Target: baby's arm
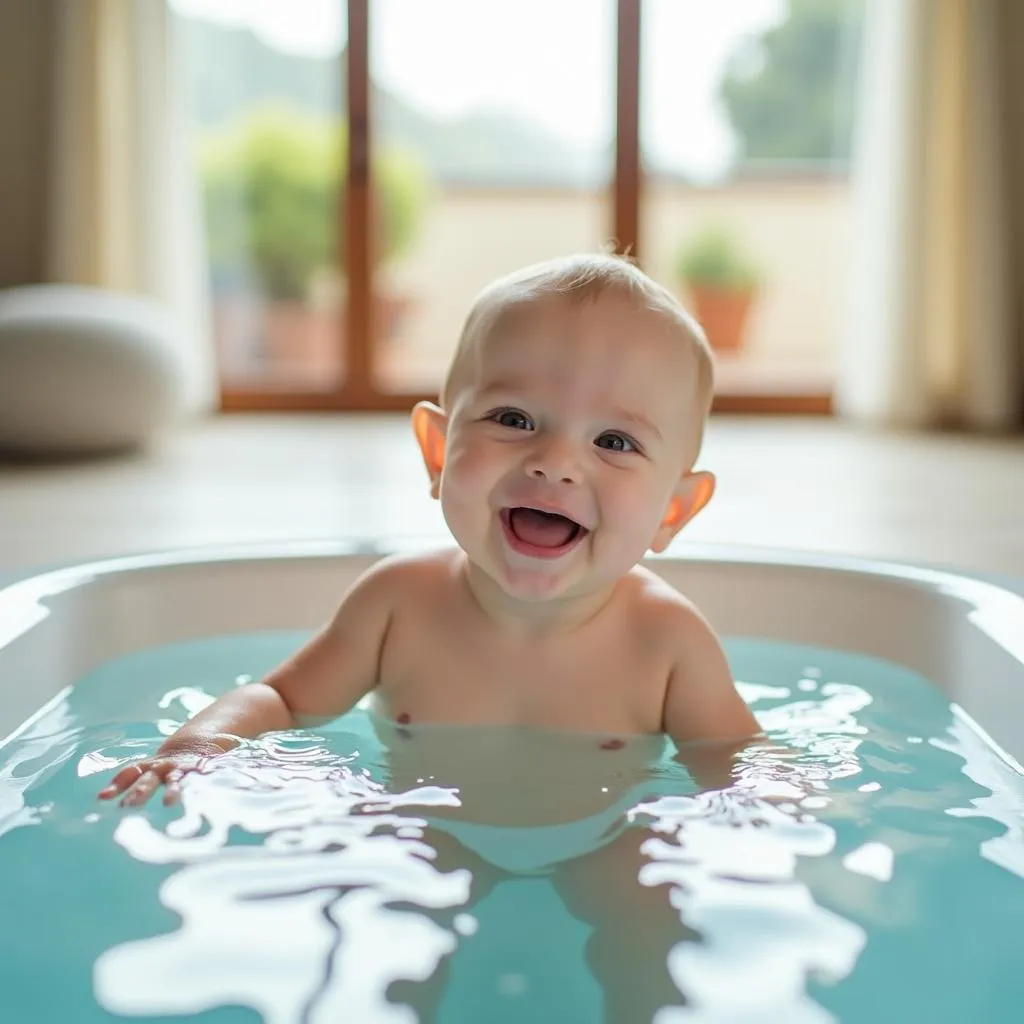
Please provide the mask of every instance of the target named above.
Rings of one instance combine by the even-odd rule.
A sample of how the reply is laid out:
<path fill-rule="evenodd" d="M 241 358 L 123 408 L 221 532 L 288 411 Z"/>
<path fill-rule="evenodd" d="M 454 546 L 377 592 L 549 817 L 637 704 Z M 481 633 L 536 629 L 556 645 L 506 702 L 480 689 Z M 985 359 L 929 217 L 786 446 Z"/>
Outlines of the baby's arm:
<path fill-rule="evenodd" d="M 166 785 L 165 802 L 172 802 L 178 797 L 178 783 L 182 775 L 210 756 L 216 756 L 237 745 L 239 739 L 326 721 L 345 713 L 376 684 L 381 650 L 391 613 L 394 590 L 393 575 L 401 570 L 385 561 L 372 568 L 354 584 L 342 600 L 332 620 L 311 641 L 262 680 L 233 690 L 193 717 L 163 743 L 153 758 L 124 768 L 99 795 L 106 800 L 124 792 L 123 804 L 143 804 L 161 784 Z"/>
<path fill-rule="evenodd" d="M 672 635 L 675 654 L 666 692 L 663 710 L 663 729 L 679 747 L 679 760 L 685 765 L 696 782 L 704 788 L 721 788 L 731 783 L 734 755 L 762 733 L 758 722 L 737 690 L 723 649 L 711 626 L 692 606 L 680 605 L 674 617 Z"/>

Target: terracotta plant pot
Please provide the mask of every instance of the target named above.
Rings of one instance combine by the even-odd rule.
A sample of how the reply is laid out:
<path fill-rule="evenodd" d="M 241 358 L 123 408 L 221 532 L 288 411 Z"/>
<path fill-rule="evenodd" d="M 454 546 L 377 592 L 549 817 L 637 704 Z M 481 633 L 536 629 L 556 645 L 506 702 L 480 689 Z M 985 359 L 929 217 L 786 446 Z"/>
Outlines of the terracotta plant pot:
<path fill-rule="evenodd" d="M 217 343 L 221 371 L 229 378 L 244 379 L 254 376 L 306 381 L 313 386 L 331 382 L 343 369 L 347 322 L 344 302 L 325 308 L 298 301 L 275 300 L 264 303 L 256 297 L 241 295 L 220 297 L 214 305 L 214 332 Z M 415 304 L 410 296 L 376 295 L 374 313 L 380 342 L 387 344 L 398 333 Z"/>
<path fill-rule="evenodd" d="M 741 290 L 725 289 L 699 284 L 692 284 L 687 287 L 692 300 L 692 312 L 701 324 L 713 349 L 722 352 L 736 352 L 743 348 L 748 323 L 756 292 L 754 288 Z"/>

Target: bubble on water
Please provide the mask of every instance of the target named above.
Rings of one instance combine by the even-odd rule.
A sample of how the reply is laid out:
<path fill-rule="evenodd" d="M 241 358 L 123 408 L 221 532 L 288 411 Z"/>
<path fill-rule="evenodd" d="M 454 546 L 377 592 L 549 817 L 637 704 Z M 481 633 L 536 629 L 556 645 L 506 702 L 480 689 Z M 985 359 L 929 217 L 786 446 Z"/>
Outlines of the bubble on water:
<path fill-rule="evenodd" d="M 760 700 L 772 700 L 788 698 L 791 692 L 789 687 L 781 686 L 774 686 L 737 681 L 736 687 L 741 696 L 747 704 L 754 704 Z"/>
<path fill-rule="evenodd" d="M 198 687 L 178 687 L 166 692 L 157 703 L 161 709 L 166 709 L 176 704 L 185 712 L 185 717 L 189 719 L 216 701 L 215 696 Z"/>
<path fill-rule="evenodd" d="M 99 750 L 86 752 L 78 761 L 76 770 L 79 777 L 86 777 L 97 773 L 112 774 L 125 763 L 123 759 L 108 755 Z"/>
<path fill-rule="evenodd" d="M 870 842 L 864 844 L 845 856 L 842 862 L 844 867 L 849 871 L 874 878 L 879 881 L 886 882 L 892 878 L 894 857 L 892 849 L 885 844 L 878 842 Z"/>
<path fill-rule="evenodd" d="M 476 933 L 478 929 L 478 922 L 476 918 L 470 914 L 460 913 L 455 916 L 453 923 L 456 931 L 465 936 L 470 936 Z"/>

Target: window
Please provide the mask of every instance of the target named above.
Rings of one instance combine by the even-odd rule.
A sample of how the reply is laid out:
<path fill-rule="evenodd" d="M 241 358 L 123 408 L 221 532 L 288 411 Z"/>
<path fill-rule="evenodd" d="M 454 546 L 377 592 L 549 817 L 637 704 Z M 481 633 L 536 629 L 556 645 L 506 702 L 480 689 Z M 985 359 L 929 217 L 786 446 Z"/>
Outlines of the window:
<path fill-rule="evenodd" d="M 343 383 L 344 322 L 337 271 L 340 253 L 339 200 L 347 137 L 343 106 L 342 63 L 347 30 L 344 0 L 291 0 L 285 5 L 237 0 L 174 0 L 191 120 L 194 159 L 202 193 L 215 344 L 222 388 L 259 392 L 336 392 Z"/>
<path fill-rule="evenodd" d="M 643 266 L 698 311 L 718 352 L 721 405 L 732 408 L 825 409 L 844 298 L 849 212 L 847 173 L 861 0 L 732 0 L 726 5 L 693 5 L 671 0 L 315 0 L 170 0 L 177 11 L 205 213 L 215 331 L 225 408 L 402 408 L 435 392 L 474 293 L 494 275 L 554 254 L 611 244 L 635 252 Z M 750 277 L 756 288 L 725 288 Z"/>
<path fill-rule="evenodd" d="M 374 0 L 370 54 L 375 176 L 380 247 L 374 267 L 378 387 L 391 392 L 436 391 L 472 298 L 490 279 L 532 262 L 576 250 L 606 245 L 612 234 L 610 187 L 614 174 L 615 10 L 613 0 L 500 0 L 485 4 L 472 0 Z"/>
<path fill-rule="evenodd" d="M 841 325 L 851 226 L 847 168 L 850 145 L 861 0 L 735 0 L 724 5 L 696 5 L 667 0 L 644 0 L 641 60 L 641 142 L 645 179 L 639 233 L 647 270 L 677 293 L 700 318 L 716 351 L 718 392 L 734 407 L 816 408 L 829 393 Z"/>

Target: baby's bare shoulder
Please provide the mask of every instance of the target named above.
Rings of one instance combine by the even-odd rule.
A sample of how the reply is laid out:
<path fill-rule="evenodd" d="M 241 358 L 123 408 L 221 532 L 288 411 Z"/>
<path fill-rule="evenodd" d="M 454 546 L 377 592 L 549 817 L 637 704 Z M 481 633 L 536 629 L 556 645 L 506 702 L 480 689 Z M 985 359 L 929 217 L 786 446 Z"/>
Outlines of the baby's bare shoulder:
<path fill-rule="evenodd" d="M 695 632 L 710 631 L 711 627 L 702 613 L 692 601 L 654 572 L 642 566 L 637 566 L 624 581 L 624 598 L 630 620 L 631 628 L 638 630 L 648 640 L 656 637 L 673 646 Z"/>
<path fill-rule="evenodd" d="M 354 587 L 380 598 L 418 596 L 425 590 L 436 594 L 456 580 L 459 552 L 456 548 L 386 556 L 376 562 L 361 575 Z"/>

